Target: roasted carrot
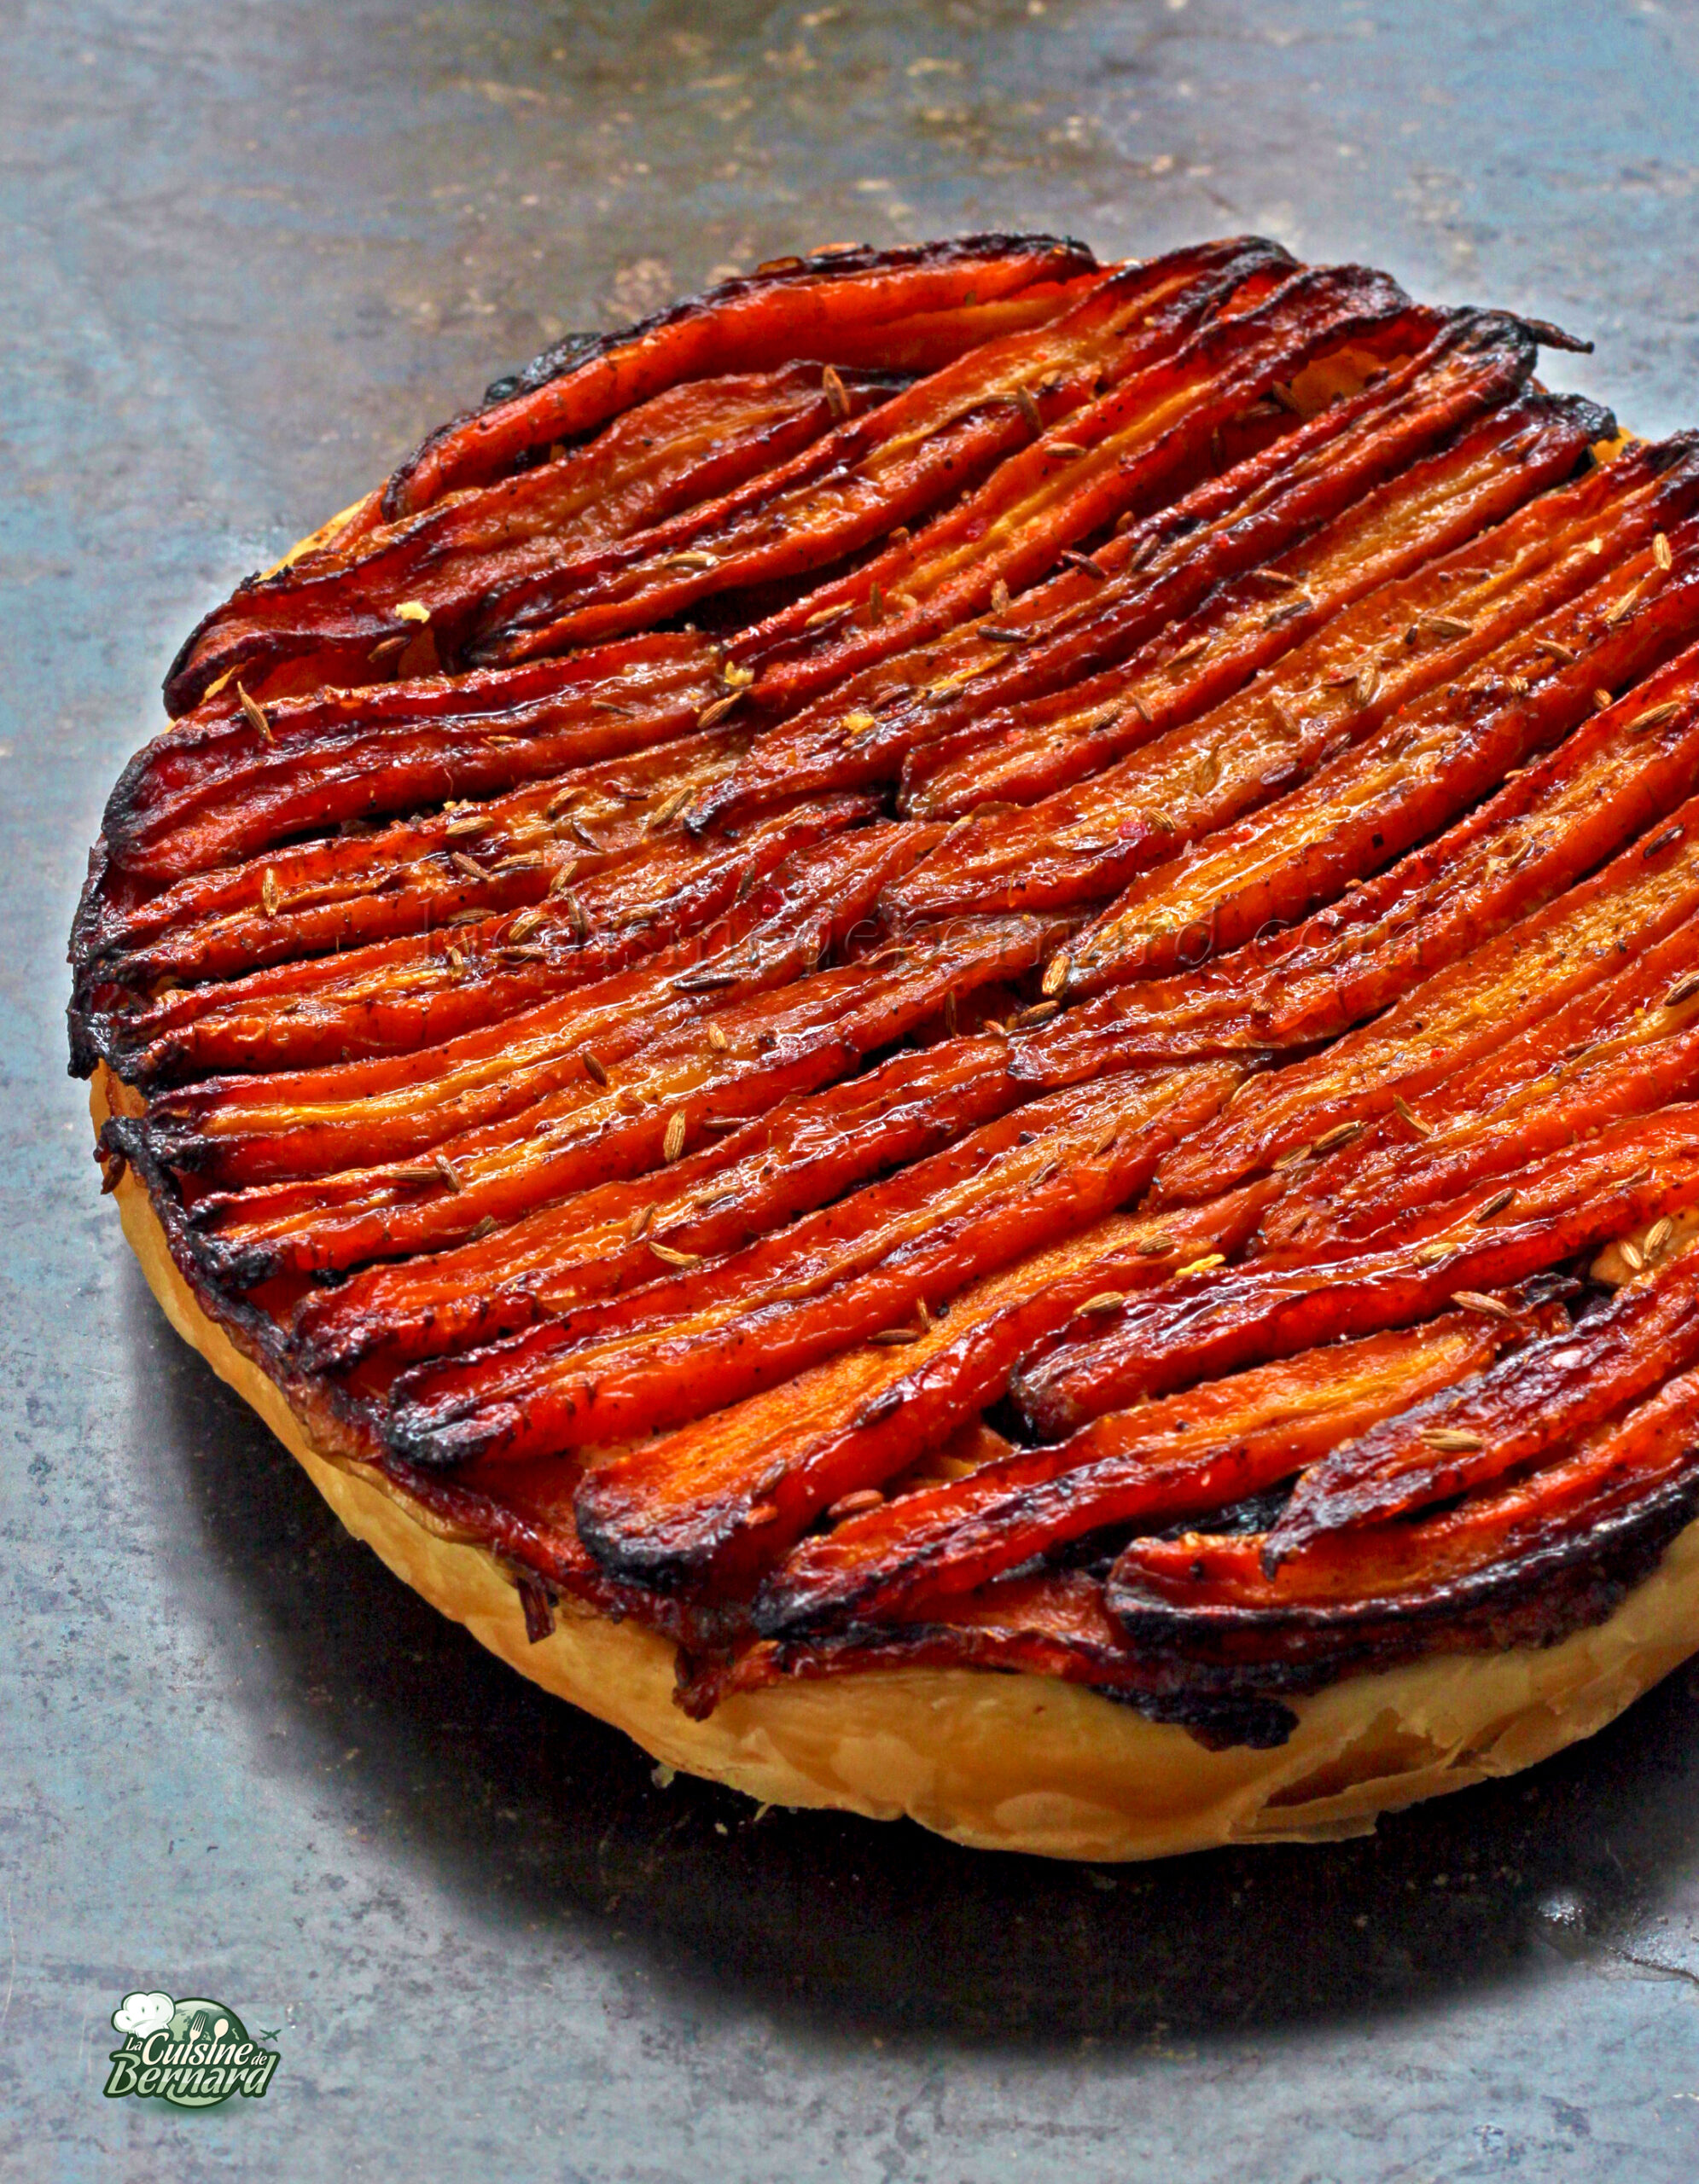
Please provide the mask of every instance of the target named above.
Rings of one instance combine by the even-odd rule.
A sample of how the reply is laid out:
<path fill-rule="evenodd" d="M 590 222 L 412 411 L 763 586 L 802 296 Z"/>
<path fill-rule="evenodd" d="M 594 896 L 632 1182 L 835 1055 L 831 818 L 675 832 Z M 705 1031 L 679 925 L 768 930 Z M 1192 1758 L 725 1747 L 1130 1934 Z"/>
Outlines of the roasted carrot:
<path fill-rule="evenodd" d="M 1103 1417 L 1056 1448 L 1010 1450 L 959 1479 L 903 1495 L 802 1542 L 767 1577 L 755 1606 L 758 1627 L 774 1634 L 843 1618 L 912 1619 L 1042 1554 L 1108 1526 L 1133 1525 L 1146 1531 L 1234 1503 L 1274 1485 L 1391 1412 L 1480 1371 L 1516 1333 L 1512 1323 L 1455 1312 L 1410 1330 L 1369 1336 L 1216 1380 L 1190 1392 Z"/>

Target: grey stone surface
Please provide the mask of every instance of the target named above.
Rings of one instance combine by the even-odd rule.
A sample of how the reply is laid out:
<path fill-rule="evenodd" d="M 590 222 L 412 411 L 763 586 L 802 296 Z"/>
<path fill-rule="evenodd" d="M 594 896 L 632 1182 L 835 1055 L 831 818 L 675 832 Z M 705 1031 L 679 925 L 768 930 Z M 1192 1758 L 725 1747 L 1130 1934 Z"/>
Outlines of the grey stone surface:
<path fill-rule="evenodd" d="M 913 1831 L 774 1812 L 681 1781 L 662 1792 L 630 1747 L 501 1672 L 344 1538 L 290 1463 L 165 1328 L 96 1195 L 80 1089 L 64 1077 L 62 939 L 109 778 L 155 716 L 157 680 L 184 624 L 239 575 L 365 486 L 418 432 L 564 328 L 608 324 L 730 265 L 822 241 L 1031 223 L 1079 231 L 1110 253 L 1254 225 L 1310 253 L 1370 257 L 1430 296 L 1502 302 L 1559 317 L 1601 343 L 1561 369 L 1650 431 L 1693 417 L 1696 18 L 1691 6 L 1307 0 L 848 0 L 835 7 L 224 0 L 0 9 L 0 185 L 6 221 L 0 380 L 0 2170 L 20 2180 L 372 2178 L 1090 2184 L 1425 2184 L 1510 2174 L 1569 2184 L 1684 2184 L 1699 2172 L 1699 1675 L 1679 1674 L 1597 1743 L 1521 1780 L 1389 1821 L 1372 1840 L 1096 1873 L 956 1852 Z M 113 2007 L 135 1985 L 214 1995 L 280 2035 L 284 2062 L 267 2100 L 195 2117 L 100 2097 Z"/>

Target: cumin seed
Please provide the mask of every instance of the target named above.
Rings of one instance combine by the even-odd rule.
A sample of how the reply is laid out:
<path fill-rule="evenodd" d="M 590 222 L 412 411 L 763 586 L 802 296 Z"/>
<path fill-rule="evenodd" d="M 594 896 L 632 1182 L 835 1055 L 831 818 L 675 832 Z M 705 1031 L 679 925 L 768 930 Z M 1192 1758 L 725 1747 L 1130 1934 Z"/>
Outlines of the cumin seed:
<path fill-rule="evenodd" d="M 263 706 L 247 693 L 241 682 L 237 680 L 236 688 L 241 711 L 249 724 L 266 744 L 273 744 L 275 739 L 269 718 Z"/>
<path fill-rule="evenodd" d="M 1464 1309 L 1502 1320 L 1510 1320 L 1516 1316 L 1510 1308 L 1501 1300 L 1483 1293 L 1467 1290 L 1460 1290 L 1454 1292 L 1452 1301 Z"/>
<path fill-rule="evenodd" d="M 870 1487 L 855 1490 L 841 1497 L 826 1509 L 825 1515 L 829 1521 L 838 1522 L 882 1506 L 886 1498 L 878 1488 Z"/>
<path fill-rule="evenodd" d="M 1603 619 L 1605 626 L 1609 629 L 1615 629 L 1632 612 L 1638 602 L 1642 587 L 1637 584 L 1632 588 L 1608 610 Z"/>

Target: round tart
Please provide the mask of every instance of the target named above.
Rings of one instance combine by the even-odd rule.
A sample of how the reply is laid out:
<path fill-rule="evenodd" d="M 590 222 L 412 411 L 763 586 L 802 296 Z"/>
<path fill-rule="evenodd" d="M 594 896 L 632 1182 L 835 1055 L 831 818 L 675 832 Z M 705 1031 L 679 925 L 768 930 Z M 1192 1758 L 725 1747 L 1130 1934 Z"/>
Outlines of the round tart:
<path fill-rule="evenodd" d="M 986 237 L 780 260 L 625 332 L 563 342 L 425 442 L 391 479 L 205 618 L 166 677 L 170 718 L 114 787 L 73 935 L 72 1066 L 90 1077 L 105 1185 L 171 1321 L 274 1428 L 345 1522 L 414 1588 L 528 1676 L 625 1729 L 658 1759 L 778 1803 L 909 1816 L 966 1843 L 1100 1860 L 1358 1831 L 1378 1811 L 1522 1767 L 1601 1726 L 1699 1644 L 1699 474 L 1693 436 L 1646 444 L 1533 376 L 1551 326 L 1414 304 L 1388 276 L 1238 237 L 1115 266 L 1055 237 Z"/>

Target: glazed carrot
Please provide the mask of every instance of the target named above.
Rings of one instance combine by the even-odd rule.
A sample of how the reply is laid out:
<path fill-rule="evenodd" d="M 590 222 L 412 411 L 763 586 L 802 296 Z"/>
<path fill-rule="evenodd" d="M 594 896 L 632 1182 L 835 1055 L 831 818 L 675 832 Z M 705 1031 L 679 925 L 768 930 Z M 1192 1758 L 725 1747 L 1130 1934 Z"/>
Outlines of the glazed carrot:
<path fill-rule="evenodd" d="M 1699 1111 L 1689 1105 L 1615 1124 L 1589 1144 L 1558 1153 L 1523 1171 L 1510 1193 L 1491 1182 L 1429 1210 L 1388 1249 L 1374 1238 L 1312 1254 L 1299 1247 L 1236 1269 L 1194 1275 L 1104 1318 L 1094 1333 L 1074 1334 L 1025 1365 L 1013 1385 L 1021 1410 L 1040 1437 L 1058 1439 L 1106 1411 L 1332 1340 L 1416 1323 L 1461 1292 L 1490 1292 L 1539 1273 L 1628 1230 L 1654 1212 L 1673 1210 L 1699 1199 Z"/>
<path fill-rule="evenodd" d="M 693 1021 L 649 1042 L 634 1037 L 615 1072 L 585 1044 L 519 1092 L 498 1086 L 499 1119 L 445 1136 L 445 1115 L 427 1114 L 419 1129 L 433 1148 L 429 1161 L 393 1158 L 394 1133 L 371 1166 L 341 1166 L 335 1175 L 195 1197 L 189 1238 L 208 1269 L 245 1287 L 284 1269 L 309 1273 L 460 1242 L 486 1218 L 503 1223 L 608 1177 L 640 1173 L 661 1165 L 673 1117 L 682 1113 L 686 1143 L 711 1126 L 746 1118 L 852 1070 L 869 1054 L 897 1042 L 937 1009 L 943 994 L 998 979 L 1012 964 L 1030 966 L 1045 943 L 1044 928 L 1015 921 L 961 940 L 931 959 L 897 964 L 870 977 L 858 965 L 790 985 L 813 940 L 780 930 L 788 944 L 771 990 L 715 1014 L 728 1038 L 724 1053 L 707 1044 Z M 119 1133 L 140 1159 L 169 1160 L 198 1186 L 218 1141 L 190 1139 L 164 1114 Z M 241 1173 L 240 1146 L 224 1155 L 224 1172 Z"/>
<path fill-rule="evenodd" d="M 1532 342 L 1509 322 L 1467 320 L 1445 323 L 1413 360 L 1347 401 L 1333 404 L 1122 533 L 1091 556 L 1089 576 L 1072 565 L 986 615 L 872 665 L 851 665 L 830 689 L 760 736 L 734 792 L 749 806 L 776 792 L 894 779 L 906 760 L 991 735 L 982 722 L 1114 665 L 1167 624 L 1192 613 L 1214 584 L 1272 556 L 1316 523 L 1328 520 L 1361 493 L 1516 390 L 1533 364 Z M 847 622 L 837 641 L 859 643 L 860 631 Z"/>
<path fill-rule="evenodd" d="M 722 372 L 774 368 L 801 354 L 828 363 L 866 364 L 889 346 L 895 365 L 917 361 L 900 346 L 929 320 L 937 322 L 924 367 L 935 369 L 981 335 L 985 308 L 1037 292 L 1040 322 L 1069 301 L 1068 283 L 1093 275 L 1096 261 L 1083 245 L 1048 236 L 983 235 L 949 242 L 790 259 L 734 279 L 620 334 L 569 340 L 544 357 L 482 410 L 441 428 L 396 473 L 385 494 L 385 513 L 393 518 L 423 508 L 448 491 L 500 475 L 527 451 L 582 434 L 670 386 Z"/>
<path fill-rule="evenodd" d="M 456 665 L 465 637 L 481 624 L 492 601 L 518 592 L 564 560 L 595 553 L 725 495 L 829 439 L 842 416 L 864 415 L 893 396 L 905 382 L 891 375 L 841 373 L 830 395 L 817 363 L 794 363 L 772 373 L 737 375 L 672 388 L 620 416 L 587 447 L 560 450 L 551 461 L 484 488 L 468 488 L 399 523 L 377 526 L 249 581 L 201 625 L 180 681 L 186 694 L 240 671 L 251 692 L 264 696 L 281 666 L 346 688 L 384 681 L 422 624 L 396 616 L 399 601 L 423 610 L 439 664 Z"/>
<path fill-rule="evenodd" d="M 1489 944 L 1413 987 L 1385 1014 L 1310 1058 L 1295 1062 L 1249 1088 L 1234 1112 L 1175 1158 L 1159 1182 L 1163 1196 L 1211 1195 L 1227 1179 L 1241 1179 L 1347 1125 L 1362 1124 L 1393 1110 L 1395 1099 L 1417 1102 L 1425 1088 L 1503 1046 L 1621 967 L 1622 959 L 1653 948 L 1699 909 L 1699 802 L 1690 799 L 1667 822 L 1682 830 L 1650 858 L 1632 844 L 1605 867 Z"/>
<path fill-rule="evenodd" d="M 841 1618 L 909 1620 L 1039 1555 L 1106 1526 L 1132 1525 L 1149 1531 L 1267 1490 L 1384 1416 L 1479 1371 L 1516 1335 L 1513 1325 L 1483 1316 L 1452 1313 L 1413 1329 L 1369 1336 L 1216 1380 L 1191 1392 L 1102 1417 L 1058 1447 L 1010 1450 L 956 1480 L 902 1495 L 800 1543 L 766 1578 L 755 1607 L 758 1627 L 772 1634 Z"/>
<path fill-rule="evenodd" d="M 172 991 L 115 1021 L 110 1037 L 113 1059 L 131 1080 L 151 1087 L 216 1072 L 296 1068 L 435 1046 L 520 1012 L 566 986 L 588 985 L 634 967 L 664 947 L 676 973 L 679 947 L 734 912 L 788 856 L 871 816 L 870 799 L 841 797 L 780 814 L 738 840 L 668 844 L 643 862 L 620 861 L 578 888 L 562 886 L 522 918 L 472 907 L 434 926 L 327 956 L 282 964 L 215 985 Z M 458 875 L 457 850 L 445 854 L 449 873 Z"/>
<path fill-rule="evenodd" d="M 265 849 L 277 840 L 469 797 L 483 798 L 684 735 L 724 693 L 713 648 L 704 637 L 682 633 L 641 637 L 525 670 L 411 680 L 375 690 L 321 693 L 267 705 L 261 732 L 229 698 L 220 698 L 142 747 L 118 781 L 102 820 L 102 839 L 108 859 L 148 892 Z"/>
<path fill-rule="evenodd" d="M 1562 1455 L 1507 1485 L 1492 1484 L 1465 1495 L 1453 1509 L 1411 1523 L 1368 1525 L 1322 1536 L 1281 1557 L 1271 1572 L 1264 1567 L 1266 1536 L 1134 1541 L 1124 1553 L 1113 1576 L 1118 1605 L 1129 1607 L 1133 1589 L 1143 1594 L 1147 1628 L 1152 1596 L 1173 1602 L 1185 1621 L 1269 1623 L 1307 1611 L 1339 1641 L 1349 1641 L 1352 1623 L 1440 1608 L 1455 1612 L 1468 1595 L 1522 1584 L 1586 1551 L 1597 1536 L 1676 1480 L 1690 1486 L 1696 1467 L 1693 1436 L 1699 1421 L 1699 1374 L 1679 1374 Z"/>
<path fill-rule="evenodd" d="M 1066 1320 L 1103 1280 L 1106 1262 L 1129 1288 L 1165 1278 L 1169 1234 L 1154 1252 L 1139 1249 L 1159 1235 L 1154 1224 L 1138 1217 L 1077 1225 L 1066 1203 L 1053 1209 L 1050 1240 L 1004 1237 L 1032 1254 L 1010 1274 L 981 1278 L 951 1304 L 948 1317 L 908 1345 L 843 1353 L 771 1395 L 755 1395 L 730 1409 L 598 1467 L 580 1490 L 579 1513 L 587 1542 L 608 1565 L 642 1571 L 665 1588 L 740 1586 L 785 1550 L 812 1518 L 846 1493 L 880 1484 L 966 1423 L 999 1392 L 1034 1335 Z M 1226 1095 L 1233 1072 L 1204 1068 L 1156 1086 L 1155 1112 L 1137 1125 L 1121 1158 L 1138 1161 Z M 1178 1235 L 1232 1246 L 1254 1219 L 1254 1200 L 1244 1199 L 1181 1219 Z"/>
<path fill-rule="evenodd" d="M 1544 619 L 1538 638 L 1525 635 L 1494 653 L 1463 686 L 1396 715 L 1358 751 L 1339 757 L 1261 812 L 1217 832 L 1174 882 L 1154 876 L 1132 885 L 1086 933 L 1071 956 L 1070 982 L 1086 989 L 1114 982 L 1133 965 L 1171 961 L 1175 951 L 1150 929 L 1207 932 L 1216 948 L 1234 948 L 1271 924 L 1289 923 L 1439 828 L 1598 708 L 1600 693 L 1632 683 L 1699 631 L 1699 522 L 1674 526 L 1666 543 L 1679 558 L 1655 598 L 1622 615 L 1621 602 L 1661 573 L 1650 552 L 1632 557 L 1565 609 Z M 1557 667 L 1548 648 L 1555 642 L 1575 657 Z"/>
<path fill-rule="evenodd" d="M 1540 1460 L 1552 1447 L 1592 1429 L 1673 1375 L 1689 1369 L 1699 1350 L 1699 1258 L 1689 1253 L 1636 1280 L 1566 1333 L 1538 1339 L 1470 1382 L 1429 1397 L 1340 1447 L 1304 1472 L 1264 1552 L 1269 1567 L 1326 1533 L 1398 1517 L 1504 1477 Z"/>
<path fill-rule="evenodd" d="M 1045 477 L 1059 465 L 1016 398 L 1022 388 L 1041 421 L 1099 438 L 1107 404 L 1140 416 L 1149 409 L 1143 381 L 1248 281 L 1284 268 L 1284 254 L 1254 239 L 1186 249 L 1105 274 L 1066 312 L 1041 328 L 977 350 L 857 423 L 843 425 L 823 448 L 619 547 L 563 566 L 496 606 L 470 657 L 509 661 L 596 642 L 690 612 L 703 601 L 758 584 L 803 578 L 876 543 L 895 528 L 919 524 L 997 471 L 993 497 L 1054 500 L 1057 487 Z M 788 639 L 806 641 L 809 624 L 842 603 L 833 582 L 733 642 L 732 655 L 747 666 L 763 665 Z M 932 589 L 902 548 L 884 548 L 859 578 L 860 596 L 877 580 L 894 592 Z M 933 551 L 964 526 L 961 508 L 944 514 L 924 534 Z M 906 619 L 898 602 L 879 647 L 893 650 Z M 1093 390 L 1105 379 L 1122 392 L 1093 402 Z M 1321 340 L 1328 318 L 1317 309 L 1310 340 Z M 1364 282 L 1334 283 L 1359 295 Z"/>
<path fill-rule="evenodd" d="M 1650 553 L 1654 536 L 1699 501 L 1699 454 L 1682 449 L 1650 450 L 1535 499 L 1475 539 L 1479 522 L 1504 511 L 1505 481 L 1490 461 L 1477 479 L 1462 456 L 1434 459 L 1439 483 L 1455 469 L 1463 490 L 1452 507 L 1441 501 L 1433 557 L 1402 540 L 1404 480 L 1388 489 L 1382 526 L 1365 525 L 1367 538 L 1414 571 L 1364 593 L 1259 679 L 1209 713 L 1158 733 L 1103 773 L 1028 808 L 1000 812 L 963 826 L 892 898 L 894 918 L 937 917 L 972 907 L 1063 904 L 1103 898 L 1140 872 L 1174 863 L 1189 844 L 1296 790 L 1318 765 L 1404 726 L 1460 728 L 1447 687 L 1472 667 L 1490 662 L 1509 678 L 1536 659 L 1543 624 L 1632 555 Z M 1186 859 L 1172 906 L 1162 892 L 1175 874 L 1148 882 L 1137 897 L 1137 929 L 1122 949 L 1119 933 L 1093 936 L 1094 961 L 1068 983 L 1078 990 L 1169 968 L 1181 934 L 1207 953 L 1213 935 L 1184 883 L 1195 859 Z M 1262 624 L 1282 608 L 1243 608 L 1236 630 L 1254 667 Z M 1557 433 L 1557 451 L 1570 468 L 1580 438 Z M 1399 706 L 1422 706 L 1393 729 Z M 1492 421 L 1478 432 L 1491 444 Z"/>
<path fill-rule="evenodd" d="M 474 1243 L 422 1260 L 372 1269 L 304 1306 L 294 1325 L 300 1354 L 316 1368 L 346 1366 L 376 1347 L 395 1359 L 439 1355 L 560 1316 L 591 1298 L 659 1279 L 668 1264 L 699 1261 L 736 1250 L 877 1175 L 934 1150 L 1034 1094 L 1010 1074 L 1007 1043 L 986 1034 L 897 1054 L 852 1079 L 783 1103 L 771 1113 L 713 1138 L 658 1175 L 601 1185 Z"/>

